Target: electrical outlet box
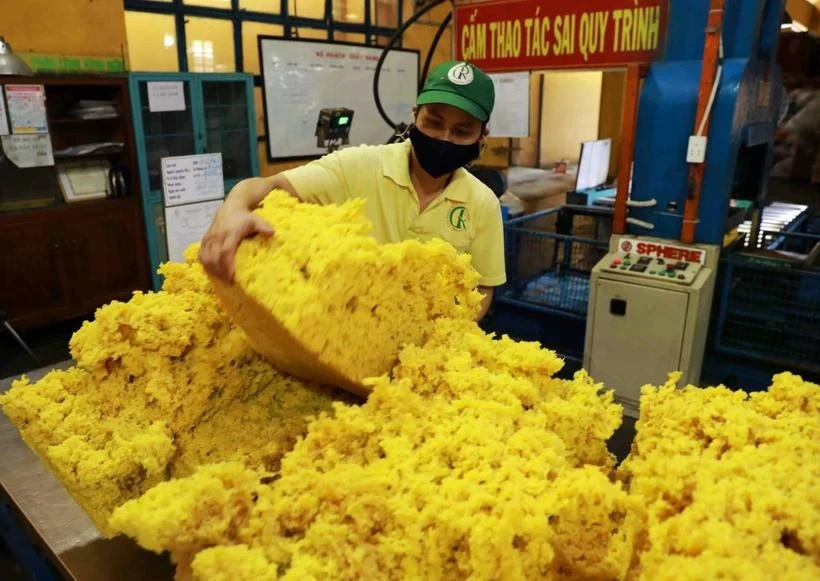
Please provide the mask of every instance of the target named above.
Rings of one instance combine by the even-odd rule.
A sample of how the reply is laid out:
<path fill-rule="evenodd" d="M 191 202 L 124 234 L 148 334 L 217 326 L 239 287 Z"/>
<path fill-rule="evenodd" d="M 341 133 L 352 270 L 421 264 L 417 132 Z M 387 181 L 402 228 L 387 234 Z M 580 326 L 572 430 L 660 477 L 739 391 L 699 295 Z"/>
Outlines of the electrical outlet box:
<path fill-rule="evenodd" d="M 707 136 L 699 136 L 693 135 L 689 137 L 687 153 L 687 163 L 704 163 L 705 159 L 707 144 Z"/>

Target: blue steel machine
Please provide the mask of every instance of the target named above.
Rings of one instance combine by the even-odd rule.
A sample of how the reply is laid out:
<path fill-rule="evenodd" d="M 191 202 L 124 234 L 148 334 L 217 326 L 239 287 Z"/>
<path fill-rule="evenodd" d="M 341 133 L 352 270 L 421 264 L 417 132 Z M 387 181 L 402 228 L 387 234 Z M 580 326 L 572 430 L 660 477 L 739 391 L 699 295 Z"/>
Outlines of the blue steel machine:
<path fill-rule="evenodd" d="M 720 285 L 720 260 L 730 254 L 723 248 L 725 236 L 743 222 L 751 219 L 750 239 L 757 240 L 766 191 L 782 91 L 781 73 L 774 61 L 785 2 L 781 0 L 670 0 L 665 50 L 646 71 L 638 102 L 632 178 L 626 233 L 612 236 L 608 251 L 589 274 L 589 301 L 585 312 L 556 317 L 538 304 L 527 314 L 524 294 L 513 291 L 500 291 L 496 318 L 488 328 L 543 342 L 567 355 L 580 332 L 584 336 L 583 366 L 613 389 L 629 410 L 637 403 L 637 390 L 642 384 L 664 382 L 668 371 L 681 370 L 681 382 L 698 383 L 712 315 L 712 306 L 716 288 L 723 294 L 732 281 Z M 697 132 L 696 118 L 701 89 L 706 36 L 718 32 L 709 26 L 712 4 L 723 5 L 718 64 L 703 140 L 689 140 Z M 521 218 L 507 224 L 507 259 L 515 280 L 521 260 L 522 237 L 544 234 Z M 698 156 L 698 147 L 705 150 L 705 165 L 696 215 L 685 220 L 685 209 L 695 190 L 690 171 Z M 591 247 L 591 241 L 564 235 L 552 236 L 551 244 L 566 242 Z M 691 236 L 684 236 L 685 221 L 695 228 Z M 532 317 L 532 310 L 541 311 L 542 317 Z M 651 250 L 642 256 L 638 248 Z"/>
<path fill-rule="evenodd" d="M 700 383 L 723 237 L 747 216 L 732 206 L 733 198 L 752 202 L 754 234 L 764 199 L 781 97 L 781 76 L 774 60 L 784 2 L 780 0 L 729 0 L 725 2 L 671 2 L 667 46 L 663 58 L 651 64 L 640 95 L 634 154 L 634 170 L 626 234 L 612 236 L 609 253 L 591 271 L 583 367 L 614 390 L 627 414 L 637 417 L 641 385 L 664 383 L 668 372 L 679 371 L 679 385 Z M 718 57 L 712 78 L 704 60 Z M 700 187 L 694 174 L 702 170 Z"/>
<path fill-rule="evenodd" d="M 781 102 L 781 74 L 774 62 L 784 5 L 783 0 L 726 0 L 722 31 L 723 56 L 718 87 L 711 112 L 705 171 L 696 231 L 696 242 L 720 245 L 730 223 L 730 199 L 751 200 L 758 209 L 764 203 L 776 122 Z M 641 93 L 635 149 L 632 199 L 636 201 L 656 199 L 655 207 L 635 207 L 629 214 L 656 226 L 650 231 L 630 225 L 630 232 L 675 240 L 680 239 L 684 206 L 689 189 L 687 155 L 688 136 L 693 135 L 704 44 L 704 35 L 710 3 L 706 1 L 677 0 L 671 2 L 667 46 L 664 57 L 651 66 Z"/>

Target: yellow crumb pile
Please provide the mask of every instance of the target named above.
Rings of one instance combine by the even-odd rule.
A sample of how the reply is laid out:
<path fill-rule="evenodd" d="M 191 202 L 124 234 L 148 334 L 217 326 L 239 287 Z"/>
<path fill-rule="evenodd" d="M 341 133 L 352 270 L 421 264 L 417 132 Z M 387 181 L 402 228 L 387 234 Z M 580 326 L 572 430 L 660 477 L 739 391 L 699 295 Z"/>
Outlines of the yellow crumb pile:
<path fill-rule="evenodd" d="M 608 477 L 614 463 L 603 444 L 620 422 L 621 409 L 583 373 L 568 381 L 550 377 L 562 366 L 553 353 L 528 343 L 492 339 L 471 322 L 438 321 L 427 344 L 405 348 L 391 376 L 372 380 L 373 392 L 364 406 L 335 404 L 335 413 L 312 421 L 307 436 L 283 459 L 281 471 L 269 479 L 236 463 L 205 467 L 188 479 L 163 484 L 116 510 L 111 524 L 154 551 L 169 550 L 179 560 L 197 553 L 191 568 L 198 579 L 240 578 L 243 566 L 252 575 L 292 579 L 523 578 L 624 578 L 633 558 L 635 541 L 643 527 L 642 508 Z M 234 551 L 207 549 L 234 544 Z"/>
<path fill-rule="evenodd" d="M 271 237 L 259 236 L 242 242 L 237 252 L 235 284 L 229 286 L 214 279 L 215 288 L 232 318 L 247 331 L 252 345 L 280 368 L 301 376 L 347 384 L 353 389 L 365 378 L 389 372 L 402 346 L 424 342 L 432 320 L 444 317 L 474 320 L 482 298 L 475 289 L 480 275 L 471 267 L 469 255 L 459 255 L 452 246 L 439 239 L 424 243 L 414 240 L 380 246 L 369 234 L 372 225 L 363 215 L 364 200 L 354 200 L 341 205 L 320 206 L 303 203 L 281 191 L 273 191 L 255 212 L 272 225 L 276 233 Z"/>
<path fill-rule="evenodd" d="M 632 453 L 620 470 L 623 478 L 629 482 L 631 495 L 644 500 L 649 512 L 648 545 L 641 556 L 640 579 L 670 579 L 820 579 L 820 387 L 787 372 L 774 377 L 769 391 L 749 394 L 718 388 L 675 390 L 672 379 L 667 386 L 643 389 L 637 431 Z"/>
<path fill-rule="evenodd" d="M 337 391 L 306 384 L 278 372 L 251 350 L 241 330 L 232 326 L 213 293 L 200 264 L 164 264 L 165 285 L 162 293 L 136 293 L 128 303 L 114 302 L 98 310 L 94 322 L 86 322 L 70 341 L 76 368 L 51 372 L 33 386 L 23 377 L 0 400 L 3 410 L 19 428 L 25 440 L 47 464 L 89 514 L 102 532 L 112 534 L 107 522 L 113 509 L 170 477 L 190 475 L 199 464 L 232 460 L 269 470 L 277 470 L 279 460 L 305 430 L 308 417 L 328 408 Z"/>
<path fill-rule="evenodd" d="M 820 579 L 820 387 L 788 374 L 777 375 L 768 392 L 749 395 L 720 388 L 675 390 L 673 377 L 667 386 L 644 389 L 637 437 L 630 458 L 617 471 L 605 443 L 621 423 L 621 406 L 585 373 L 558 380 L 563 361 L 537 344 L 488 336 L 472 320 L 477 308 L 476 273 L 444 243 L 377 246 L 369 239 L 359 203 L 317 208 L 273 192 L 259 213 L 277 229 L 273 238 L 245 241 L 237 258 L 237 288 L 253 297 L 263 315 L 273 317 L 342 375 L 354 378 L 371 392 L 365 403 L 278 371 L 252 349 L 245 331 L 234 325 L 221 304 L 239 309 L 223 286 L 218 299 L 191 248 L 185 264 L 164 265 L 164 289 L 103 307 L 71 340 L 76 368 L 52 372 L 34 385 L 22 378 L 0 400 L 3 410 L 106 535 L 125 533 L 149 550 L 171 553 L 179 577 L 206 581 L 300 579 Z"/>

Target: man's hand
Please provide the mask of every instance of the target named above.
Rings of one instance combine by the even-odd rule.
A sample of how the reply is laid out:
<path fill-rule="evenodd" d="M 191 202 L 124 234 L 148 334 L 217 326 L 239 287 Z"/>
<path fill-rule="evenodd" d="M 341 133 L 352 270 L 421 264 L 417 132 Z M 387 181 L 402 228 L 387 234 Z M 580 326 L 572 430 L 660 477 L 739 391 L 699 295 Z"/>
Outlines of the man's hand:
<path fill-rule="evenodd" d="M 239 244 L 243 239 L 259 234 L 269 236 L 274 233 L 271 226 L 252 212 L 272 190 L 282 190 L 299 199 L 298 195 L 288 180 L 282 174 L 266 178 L 248 178 L 241 181 L 234 187 L 217 213 L 216 217 L 203 238 L 199 253 L 199 259 L 208 273 L 229 283 L 233 282 L 234 274 L 234 257 Z"/>
<path fill-rule="evenodd" d="M 233 282 L 235 269 L 234 259 L 238 246 L 243 239 L 259 234 L 269 236 L 273 234 L 273 228 L 261 218 L 253 213 L 241 204 L 237 204 L 227 200 L 220 208 L 214 220 L 202 240 L 199 252 L 199 259 L 206 271 L 211 275 L 230 283 Z"/>

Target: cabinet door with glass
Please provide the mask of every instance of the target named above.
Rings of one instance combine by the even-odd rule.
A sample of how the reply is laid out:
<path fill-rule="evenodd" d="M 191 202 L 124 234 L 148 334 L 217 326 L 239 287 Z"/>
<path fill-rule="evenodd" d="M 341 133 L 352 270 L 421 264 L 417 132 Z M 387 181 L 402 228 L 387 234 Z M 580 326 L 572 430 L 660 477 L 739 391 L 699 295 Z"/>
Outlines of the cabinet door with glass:
<path fill-rule="evenodd" d="M 252 75 L 236 73 L 227 74 L 193 73 L 131 73 L 130 80 L 143 205 L 152 271 L 168 259 L 163 207 L 161 161 L 165 157 L 212 153 L 221 153 L 223 166 L 224 190 L 226 194 L 239 180 L 258 175 L 259 169 L 256 138 Z M 154 272 L 153 279 L 155 289 L 161 288 L 162 278 Z"/>

